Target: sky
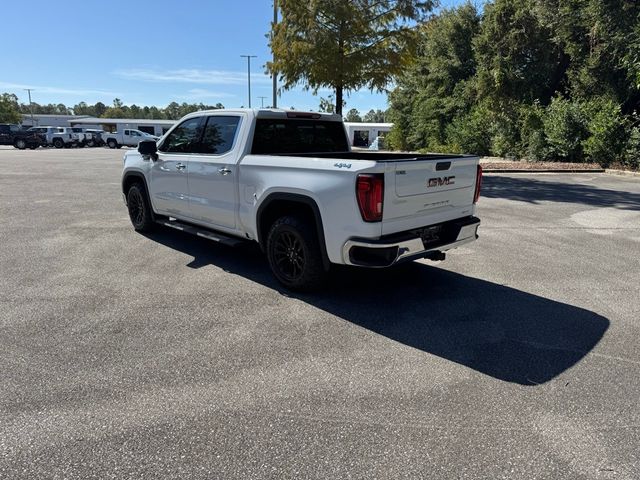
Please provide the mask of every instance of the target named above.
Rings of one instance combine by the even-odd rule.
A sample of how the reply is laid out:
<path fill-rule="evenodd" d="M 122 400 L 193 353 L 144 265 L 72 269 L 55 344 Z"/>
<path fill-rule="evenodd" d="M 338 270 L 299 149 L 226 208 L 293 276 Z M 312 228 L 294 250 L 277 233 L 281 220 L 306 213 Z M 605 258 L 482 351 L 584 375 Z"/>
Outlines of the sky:
<path fill-rule="evenodd" d="M 254 107 L 271 105 L 271 78 L 264 74 L 264 65 L 270 58 L 267 36 L 273 15 L 273 0 L 112 0 L 108 2 L 64 0 L 29 0 L 28 5 L 23 2 L 2 2 L 3 19 L 21 19 L 14 22 L 3 20 L 3 37 L 5 44 L 0 62 L 0 92 L 15 93 L 21 102 L 28 103 L 27 87 L 32 89 L 32 101 L 42 104 L 63 103 L 69 107 L 82 101 L 92 104 L 99 101 L 111 106 L 114 98 L 119 98 L 127 105 L 133 104 L 163 107 L 172 102 L 215 104 L 219 102 L 229 108 L 248 106 L 247 77 L 247 60 L 240 55 L 256 55 L 251 60 L 251 102 Z M 333 93 L 328 89 L 321 89 L 316 96 L 300 87 L 280 94 L 278 107 L 317 111 L 321 98 Z M 366 90 L 350 92 L 346 99 L 346 111 L 354 107 L 363 113 L 371 109 L 387 109 L 387 95 Z M 442 0 L 443 6 L 453 6 L 465 0 Z"/>

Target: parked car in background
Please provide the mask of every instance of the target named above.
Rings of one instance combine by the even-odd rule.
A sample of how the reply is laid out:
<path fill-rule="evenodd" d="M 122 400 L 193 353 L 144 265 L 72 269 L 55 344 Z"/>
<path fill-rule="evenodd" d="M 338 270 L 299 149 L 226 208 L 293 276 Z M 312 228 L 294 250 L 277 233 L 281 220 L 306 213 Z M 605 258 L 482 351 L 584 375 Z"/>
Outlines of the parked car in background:
<path fill-rule="evenodd" d="M 58 148 L 69 147 L 74 145 L 74 141 L 73 134 L 68 127 L 38 126 L 36 127 L 32 127 L 27 130 L 30 132 L 34 132 L 40 134 L 43 138 L 46 145 Z"/>
<path fill-rule="evenodd" d="M 106 144 L 105 143 L 102 136 L 105 134 L 104 130 L 96 129 L 86 129 L 85 132 L 91 134 L 92 138 L 89 145 L 87 146 L 94 147 L 98 147 L 103 146 Z"/>
<path fill-rule="evenodd" d="M 53 146 L 56 148 L 69 148 L 77 144 L 77 136 L 72 131 L 70 127 L 56 127 L 56 135 L 53 141 Z"/>
<path fill-rule="evenodd" d="M 77 135 L 76 139 L 77 141 L 77 146 L 80 147 L 91 146 L 88 144 L 92 143 L 92 138 L 93 138 L 92 134 L 87 132 L 85 128 L 81 127 L 70 127 L 73 133 Z"/>
<path fill-rule="evenodd" d="M 157 141 L 159 137 L 134 129 L 125 129 L 121 132 L 104 133 L 102 137 L 108 147 L 113 149 L 123 146 L 137 146 L 141 140 L 152 140 Z"/>
<path fill-rule="evenodd" d="M 28 130 L 24 130 L 20 125 L 12 124 L 0 124 L 0 145 L 13 145 L 14 147 L 22 150 L 26 148 L 35 149 L 46 143 L 45 138 L 36 132 L 32 132 Z"/>

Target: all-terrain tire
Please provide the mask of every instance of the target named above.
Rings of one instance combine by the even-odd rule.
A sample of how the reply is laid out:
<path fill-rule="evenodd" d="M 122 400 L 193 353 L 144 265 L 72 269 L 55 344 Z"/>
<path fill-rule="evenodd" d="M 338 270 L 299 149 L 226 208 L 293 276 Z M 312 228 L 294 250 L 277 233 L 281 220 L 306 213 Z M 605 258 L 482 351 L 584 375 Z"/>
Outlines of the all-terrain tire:
<path fill-rule="evenodd" d="M 64 147 L 65 145 L 63 140 L 59 138 L 55 138 L 53 141 L 53 145 L 54 147 L 59 149 Z"/>
<path fill-rule="evenodd" d="M 118 148 L 118 144 L 116 140 L 112 139 L 109 139 L 107 142 L 108 147 L 111 149 L 113 149 Z"/>
<path fill-rule="evenodd" d="M 135 230 L 141 232 L 148 232 L 152 230 L 155 224 L 154 223 L 150 206 L 147 196 L 146 190 L 141 183 L 134 183 L 129 188 L 127 192 L 127 206 L 131 222 Z"/>
<path fill-rule="evenodd" d="M 268 233 L 266 246 L 267 256 L 271 270 L 278 281 L 291 290 L 307 292 L 319 289 L 325 283 L 328 273 L 325 269 L 323 263 L 320 242 L 314 225 L 310 222 L 296 216 L 283 216 L 276 220 L 272 225 Z"/>

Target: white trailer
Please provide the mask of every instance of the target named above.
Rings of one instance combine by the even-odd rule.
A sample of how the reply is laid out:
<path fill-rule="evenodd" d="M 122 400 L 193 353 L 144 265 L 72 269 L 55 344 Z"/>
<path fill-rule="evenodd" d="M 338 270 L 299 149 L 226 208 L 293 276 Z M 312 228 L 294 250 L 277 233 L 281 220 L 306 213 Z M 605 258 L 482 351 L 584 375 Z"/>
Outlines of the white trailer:
<path fill-rule="evenodd" d="M 392 123 L 376 123 L 354 122 L 345 122 L 345 126 L 349 140 L 350 145 L 353 147 L 367 148 L 373 144 L 378 137 L 384 137 L 391 129 L 393 125 Z"/>

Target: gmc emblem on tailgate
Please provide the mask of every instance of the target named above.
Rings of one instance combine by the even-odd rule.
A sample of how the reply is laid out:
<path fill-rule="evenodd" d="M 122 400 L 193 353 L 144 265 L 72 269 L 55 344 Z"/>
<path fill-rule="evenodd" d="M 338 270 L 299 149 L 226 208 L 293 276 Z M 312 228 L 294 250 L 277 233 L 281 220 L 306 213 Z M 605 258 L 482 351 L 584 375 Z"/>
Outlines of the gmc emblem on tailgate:
<path fill-rule="evenodd" d="M 454 182 L 455 176 L 449 176 L 447 177 L 440 177 L 432 178 L 428 179 L 427 184 L 428 188 L 446 185 L 452 185 L 456 182 Z"/>

